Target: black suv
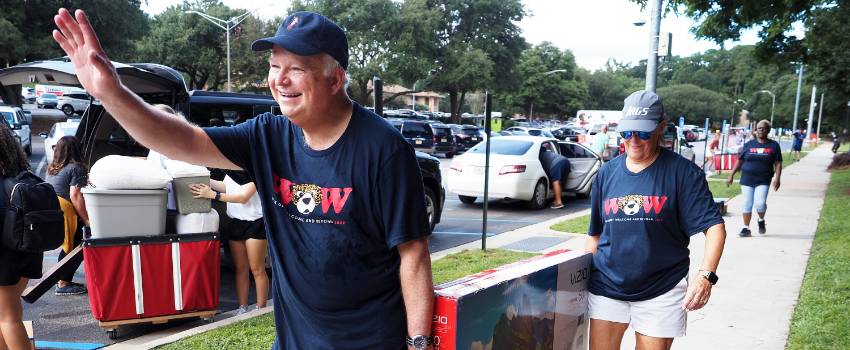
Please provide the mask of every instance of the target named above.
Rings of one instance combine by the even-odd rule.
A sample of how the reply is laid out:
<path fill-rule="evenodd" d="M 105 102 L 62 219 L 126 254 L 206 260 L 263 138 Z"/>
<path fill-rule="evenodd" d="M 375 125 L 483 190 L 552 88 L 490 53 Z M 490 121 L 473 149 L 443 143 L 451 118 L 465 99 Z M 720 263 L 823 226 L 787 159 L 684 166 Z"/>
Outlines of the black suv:
<path fill-rule="evenodd" d="M 456 144 L 450 128 L 443 124 L 426 122 L 417 120 L 401 119 L 387 119 L 403 136 L 417 150 L 430 154 L 443 153 L 448 158 L 453 157 L 456 152 Z"/>
<path fill-rule="evenodd" d="M 170 105 L 182 113 L 192 122 L 200 126 L 220 126 L 233 125 L 266 112 L 280 113 L 278 105 L 272 96 L 263 95 L 201 91 L 187 91 L 182 75 L 170 67 L 154 64 L 130 64 L 114 63 L 118 74 L 124 84 L 148 103 Z M 106 155 L 146 157 L 149 151 L 127 134 L 123 129 L 101 105 L 91 104 L 83 114 L 76 136 L 82 144 L 85 161 L 90 165 Z M 68 85 L 79 86 L 73 66 L 67 59 L 31 62 L 0 70 L 0 99 L 20 106 L 24 100 L 20 94 L 22 84 L 30 83 L 29 79 L 34 79 L 36 83 L 52 83 L 62 82 Z M 432 229 L 440 220 L 445 197 L 438 159 L 418 151 L 416 155 L 422 175 L 430 224 Z M 431 135 L 428 140 L 433 141 Z"/>
<path fill-rule="evenodd" d="M 470 125 L 451 125 L 452 131 L 455 137 L 457 149 L 457 152 L 461 152 L 471 148 L 483 140 L 479 132 L 477 127 Z"/>

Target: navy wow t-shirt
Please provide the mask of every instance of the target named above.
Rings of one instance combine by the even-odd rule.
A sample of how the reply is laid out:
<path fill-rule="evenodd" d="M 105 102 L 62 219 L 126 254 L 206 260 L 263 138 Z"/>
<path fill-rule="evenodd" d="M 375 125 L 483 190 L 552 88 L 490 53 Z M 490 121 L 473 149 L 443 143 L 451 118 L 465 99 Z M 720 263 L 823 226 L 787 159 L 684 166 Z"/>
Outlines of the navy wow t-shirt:
<path fill-rule="evenodd" d="M 770 185 L 773 176 L 775 172 L 775 164 L 782 161 L 781 149 L 779 143 L 773 140 L 768 139 L 765 143 L 761 143 L 754 139 L 744 144 L 739 153 L 739 162 L 742 162 L 740 183 L 741 185 L 753 187 L 761 185 Z"/>
<path fill-rule="evenodd" d="M 663 149 L 657 159 L 647 168 L 635 174 L 626 168 L 626 157 L 618 157 L 607 163 L 601 168 L 592 186 L 591 195 L 591 218 L 588 234 L 593 236 L 600 235 L 597 251 L 594 255 L 589 288 L 590 293 L 624 301 L 638 301 L 651 299 L 670 290 L 687 275 L 689 266 L 689 252 L 688 247 L 690 236 L 724 222 L 708 188 L 703 172 L 695 164 L 668 150 Z"/>
<path fill-rule="evenodd" d="M 425 210 L 423 185 L 413 149 L 392 126 L 373 113 L 355 105 L 350 123 L 338 141 L 327 150 L 315 151 L 306 146 L 301 129 L 285 117 L 266 114 L 234 127 L 204 128 L 208 135 L 227 158 L 247 171 L 256 184 L 264 212 L 274 281 L 272 287 L 277 336 L 274 349 L 402 349 L 407 331 L 404 307 L 400 288 L 398 244 L 430 234 Z"/>

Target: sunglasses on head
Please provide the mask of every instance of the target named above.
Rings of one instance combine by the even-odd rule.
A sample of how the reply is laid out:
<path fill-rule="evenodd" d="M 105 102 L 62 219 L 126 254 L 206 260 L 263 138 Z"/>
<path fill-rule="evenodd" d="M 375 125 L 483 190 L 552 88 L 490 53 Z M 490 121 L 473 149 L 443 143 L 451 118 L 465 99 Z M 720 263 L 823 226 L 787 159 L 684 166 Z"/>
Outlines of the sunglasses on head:
<path fill-rule="evenodd" d="M 626 140 L 631 139 L 633 135 L 636 136 L 642 140 L 649 140 L 652 134 L 652 132 L 639 131 L 624 131 L 620 132 L 621 136 Z"/>

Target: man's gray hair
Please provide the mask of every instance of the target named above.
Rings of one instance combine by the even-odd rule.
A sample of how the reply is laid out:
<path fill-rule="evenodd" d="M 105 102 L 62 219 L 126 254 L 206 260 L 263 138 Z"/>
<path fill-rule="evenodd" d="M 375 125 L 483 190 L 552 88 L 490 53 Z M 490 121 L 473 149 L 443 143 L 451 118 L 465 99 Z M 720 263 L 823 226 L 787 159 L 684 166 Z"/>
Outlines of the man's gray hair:
<path fill-rule="evenodd" d="M 339 62 L 328 54 L 321 54 L 325 62 L 324 73 L 325 77 L 330 77 L 333 73 L 335 69 L 342 69 L 342 68 Z M 347 97 L 348 96 L 347 91 L 350 85 L 350 81 L 351 79 L 349 73 L 345 70 L 343 91 Z"/>

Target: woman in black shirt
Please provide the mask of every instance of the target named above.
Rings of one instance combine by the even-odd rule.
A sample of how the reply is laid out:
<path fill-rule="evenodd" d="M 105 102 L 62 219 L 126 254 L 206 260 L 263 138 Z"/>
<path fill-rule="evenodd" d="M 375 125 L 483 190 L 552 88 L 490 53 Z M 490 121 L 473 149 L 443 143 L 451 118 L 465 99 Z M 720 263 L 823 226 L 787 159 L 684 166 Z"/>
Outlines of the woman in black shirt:
<path fill-rule="evenodd" d="M 20 297 L 27 284 L 29 279 L 38 279 L 42 277 L 41 273 L 43 253 L 28 253 L 11 250 L 0 244 L 0 348 L 21 349 L 30 349 L 31 345 L 22 322 L 23 311 Z M 14 177 L 22 171 L 30 169 L 29 163 L 24 151 L 12 135 L 12 131 L 4 124 L 0 122 L 0 168 L 0 209 L 4 215 L 0 215 L 0 229 L 4 223 L 5 211 L 9 202 L 9 194 L 12 189 L 8 180 Z"/>

